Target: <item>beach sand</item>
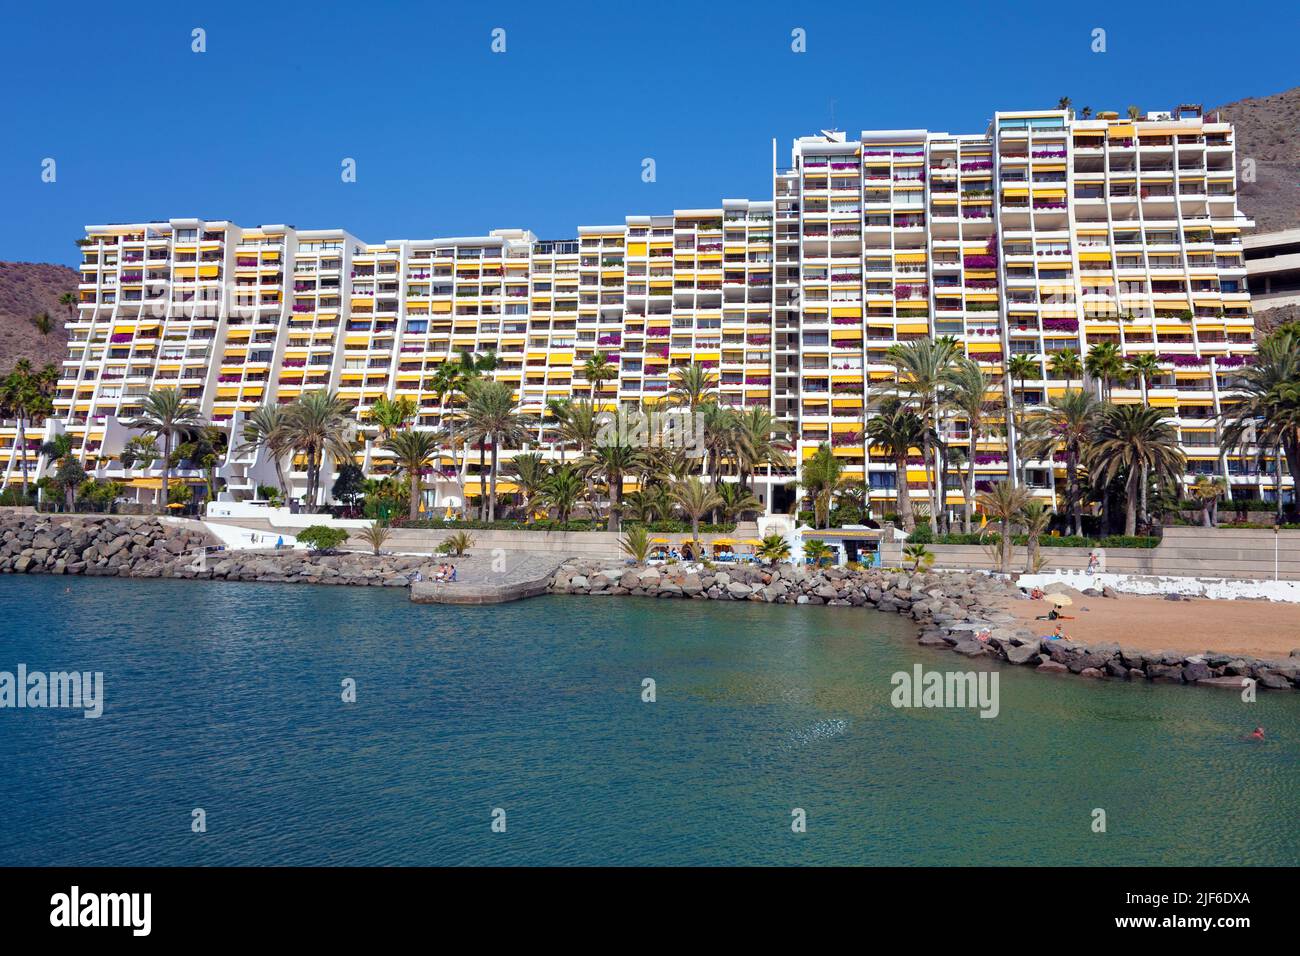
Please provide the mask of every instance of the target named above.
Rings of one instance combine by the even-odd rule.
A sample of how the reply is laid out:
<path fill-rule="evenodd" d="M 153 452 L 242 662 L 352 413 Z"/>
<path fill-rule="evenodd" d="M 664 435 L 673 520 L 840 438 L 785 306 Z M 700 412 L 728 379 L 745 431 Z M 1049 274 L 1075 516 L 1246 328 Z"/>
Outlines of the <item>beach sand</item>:
<path fill-rule="evenodd" d="M 1174 602 L 1157 597 L 1122 594 L 1118 599 L 1086 596 L 1072 589 L 1053 586 L 1051 591 L 1066 591 L 1075 603 L 1062 611 L 1074 619 L 1061 621 L 1065 633 L 1070 639 L 1087 644 L 1105 642 L 1145 650 L 1166 650 L 1193 653 L 1208 651 L 1239 653 L 1266 659 L 1286 659 L 1292 649 L 1300 648 L 1300 605 L 1258 600 L 1215 600 L 1194 598 Z M 1039 635 L 1052 635 L 1056 622 L 1034 620 L 1052 608 L 1045 600 L 1009 600 L 1004 607 Z"/>

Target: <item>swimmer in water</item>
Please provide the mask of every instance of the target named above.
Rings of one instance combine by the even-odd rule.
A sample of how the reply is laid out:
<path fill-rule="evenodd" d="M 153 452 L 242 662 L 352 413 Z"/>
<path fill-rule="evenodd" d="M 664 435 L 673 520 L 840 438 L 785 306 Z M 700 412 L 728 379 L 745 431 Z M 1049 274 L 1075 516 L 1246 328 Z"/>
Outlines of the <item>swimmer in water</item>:
<path fill-rule="evenodd" d="M 1265 733 L 1263 728 L 1258 725 L 1248 739 L 1264 741 L 1265 737 Z"/>

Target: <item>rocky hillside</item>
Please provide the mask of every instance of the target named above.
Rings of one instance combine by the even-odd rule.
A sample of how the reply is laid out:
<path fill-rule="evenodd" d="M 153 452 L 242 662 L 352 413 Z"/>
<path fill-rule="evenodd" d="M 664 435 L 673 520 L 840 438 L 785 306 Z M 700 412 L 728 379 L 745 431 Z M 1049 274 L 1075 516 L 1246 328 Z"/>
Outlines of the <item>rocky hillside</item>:
<path fill-rule="evenodd" d="M 66 266 L 40 263 L 0 262 L 0 375 L 6 374 L 18 359 L 27 358 L 39 367 L 47 363 L 60 363 L 66 356 L 67 334 L 63 324 L 70 315 L 69 308 L 58 301 L 63 293 L 76 292 L 79 274 Z M 42 334 L 32 321 L 39 313 L 48 313 L 51 323 L 48 333 Z"/>
<path fill-rule="evenodd" d="M 1221 118 L 1234 124 L 1236 131 L 1238 170 L 1240 175 L 1247 159 L 1255 162 L 1256 182 L 1240 182 L 1239 202 L 1243 211 L 1257 222 L 1256 231 L 1265 232 L 1300 226 L 1300 86 L 1274 95 L 1245 99 L 1216 108 Z"/>

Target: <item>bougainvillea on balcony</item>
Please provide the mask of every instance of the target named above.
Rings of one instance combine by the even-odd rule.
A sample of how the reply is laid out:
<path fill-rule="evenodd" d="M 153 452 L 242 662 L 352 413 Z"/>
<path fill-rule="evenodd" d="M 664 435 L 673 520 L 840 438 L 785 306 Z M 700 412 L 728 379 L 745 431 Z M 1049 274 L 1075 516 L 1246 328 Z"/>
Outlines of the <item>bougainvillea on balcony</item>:
<path fill-rule="evenodd" d="M 770 343 L 771 339 L 769 335 L 751 335 L 746 338 L 749 345 L 765 345 Z"/>
<path fill-rule="evenodd" d="M 756 385 L 766 385 L 770 384 L 770 377 L 763 375 L 745 375 L 745 384 Z"/>
<path fill-rule="evenodd" d="M 110 336 L 110 342 L 115 343 L 119 343 L 130 342 L 132 339 L 132 333 L 117 333 Z"/>
<path fill-rule="evenodd" d="M 621 343 L 621 334 L 619 333 L 612 334 L 603 336 L 597 339 L 597 345 L 617 345 Z"/>
<path fill-rule="evenodd" d="M 975 457 L 975 465 L 980 465 L 999 464 L 1006 461 L 1005 455 L 993 453 L 977 453 Z"/>
<path fill-rule="evenodd" d="M 862 436 L 860 432 L 834 434 L 831 444 L 836 447 L 841 447 L 861 444 L 862 440 Z"/>
<path fill-rule="evenodd" d="M 975 255 L 967 255 L 963 257 L 963 263 L 966 268 L 981 269 L 992 269 L 997 267 L 997 259 L 996 255 L 980 254 Z"/>
<path fill-rule="evenodd" d="M 1042 326 L 1044 330 L 1048 330 L 1074 332 L 1078 330 L 1079 324 L 1078 319 L 1064 318 L 1044 318 L 1042 321 Z"/>
<path fill-rule="evenodd" d="M 1172 353 L 1160 353 L 1158 356 L 1159 361 L 1170 363 L 1177 367 L 1199 367 L 1208 364 L 1208 359 L 1204 357 L 1190 354 Z"/>
<path fill-rule="evenodd" d="M 848 382 L 850 383 L 834 383 L 832 386 L 832 392 L 839 394 L 861 395 L 863 392 L 863 387 L 861 384 Z"/>
<path fill-rule="evenodd" d="M 306 359 L 297 359 L 287 358 L 282 361 L 282 366 L 288 368 L 300 368 L 306 365 Z"/>
<path fill-rule="evenodd" d="M 1216 363 L 1219 367 L 1238 367 L 1249 363 L 1249 358 L 1245 356 L 1240 356 L 1227 355 L 1217 358 Z"/>
<path fill-rule="evenodd" d="M 859 324 L 860 320 L 854 317 L 838 316 L 832 318 L 832 323 L 838 325 L 852 325 Z"/>

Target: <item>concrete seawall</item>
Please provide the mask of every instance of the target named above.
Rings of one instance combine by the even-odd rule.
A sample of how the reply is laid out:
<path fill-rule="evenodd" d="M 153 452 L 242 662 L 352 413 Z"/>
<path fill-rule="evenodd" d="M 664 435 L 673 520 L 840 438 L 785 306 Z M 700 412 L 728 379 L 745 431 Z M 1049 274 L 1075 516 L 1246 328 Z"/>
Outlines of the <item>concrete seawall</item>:
<path fill-rule="evenodd" d="M 1279 580 L 1300 580 L 1300 531 L 1220 528 L 1166 527 L 1160 545 L 1150 549 L 1121 549 L 1042 547 L 1039 554 L 1047 561 L 1046 570 L 1086 570 L 1090 553 L 1096 552 L 1102 558 L 1104 571 L 1116 574 L 1167 577 L 1193 576 L 1236 579 L 1272 580 L 1276 571 Z M 926 545 L 935 556 L 935 568 L 994 570 L 998 560 L 980 545 Z M 902 566 L 902 543 L 887 542 L 881 546 L 884 565 Z M 1026 548 L 1014 547 L 1012 571 L 1023 571 L 1026 566 Z"/>

